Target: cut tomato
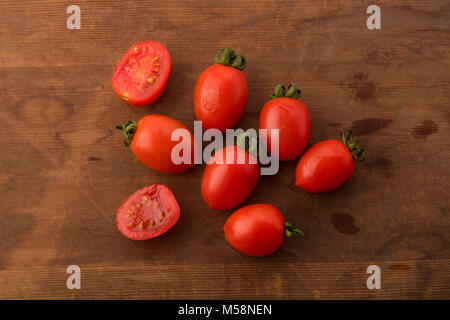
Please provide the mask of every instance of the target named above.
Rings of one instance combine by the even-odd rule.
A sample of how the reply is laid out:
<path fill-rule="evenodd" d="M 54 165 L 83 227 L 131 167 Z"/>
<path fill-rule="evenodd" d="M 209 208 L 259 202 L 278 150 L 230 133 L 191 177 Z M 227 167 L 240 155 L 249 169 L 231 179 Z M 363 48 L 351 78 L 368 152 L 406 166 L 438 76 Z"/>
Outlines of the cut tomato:
<path fill-rule="evenodd" d="M 119 97 L 124 101 L 133 106 L 144 106 L 149 104 L 156 100 L 162 93 L 167 83 L 171 69 L 171 61 L 169 53 L 163 44 L 153 41 L 139 42 L 130 47 L 116 65 L 112 79 L 112 87 Z"/>
<path fill-rule="evenodd" d="M 174 226 L 178 220 L 180 215 L 180 208 L 173 194 L 169 188 L 163 185 L 154 184 L 145 187 L 137 191 L 126 199 L 117 212 L 116 220 L 116 224 L 120 232 L 127 237 L 133 240 L 147 240 L 162 235 Z"/>

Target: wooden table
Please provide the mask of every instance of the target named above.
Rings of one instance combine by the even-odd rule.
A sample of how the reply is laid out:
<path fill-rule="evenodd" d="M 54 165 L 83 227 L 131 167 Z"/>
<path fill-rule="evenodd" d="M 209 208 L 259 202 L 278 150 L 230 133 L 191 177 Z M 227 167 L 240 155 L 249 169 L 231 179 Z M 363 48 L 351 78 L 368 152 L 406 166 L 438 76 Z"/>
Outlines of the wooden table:
<path fill-rule="evenodd" d="M 376 1 L 381 9 L 381 30 L 368 30 L 366 9 L 372 1 L 254 1 L 117 1 L 75 1 L 81 9 L 81 30 L 66 29 L 68 1 L 23 1 L 3 0 L 0 4 L 0 57 L 1 89 L 0 136 L 2 155 L 0 159 L 0 298 L 112 298 L 179 299 L 188 298 L 317 299 L 340 298 L 411 299 L 450 298 L 449 203 L 450 110 L 449 105 L 449 1 Z M 122 143 L 122 134 L 114 129 L 114 125 L 152 113 L 166 114 L 193 128 L 192 94 L 196 79 L 221 47 L 231 47 L 249 60 L 245 72 L 250 85 L 247 109 L 237 127 L 257 127 L 259 111 L 276 84 L 295 82 L 303 89 L 302 99 L 310 109 L 312 124 L 309 146 L 324 139 L 336 138 L 340 129 L 352 129 L 368 152 L 367 162 L 357 167 L 351 180 L 337 191 L 324 194 L 308 194 L 293 185 L 296 161 L 282 163 L 278 175 L 261 177 L 256 189 L 243 205 L 264 202 L 277 206 L 292 223 L 301 227 L 307 235 L 301 239 L 288 239 L 278 253 L 265 258 L 251 258 L 234 251 L 224 240 L 222 226 L 231 211 L 210 211 L 200 196 L 200 181 L 204 166 L 198 165 L 186 173 L 175 175 L 161 174 L 142 165 Z M 166 44 L 174 65 L 165 93 L 151 107 L 133 108 L 120 101 L 109 83 L 115 63 L 133 42 L 152 39 Z M 115 211 L 130 193 L 152 183 L 167 184 L 174 192 L 182 208 L 181 220 L 169 233 L 151 241 L 137 242 L 126 239 L 115 228 Z M 368 290 L 366 268 L 373 263 L 381 268 L 381 290 Z M 78 265 L 81 269 L 81 290 L 67 290 L 67 266 Z"/>

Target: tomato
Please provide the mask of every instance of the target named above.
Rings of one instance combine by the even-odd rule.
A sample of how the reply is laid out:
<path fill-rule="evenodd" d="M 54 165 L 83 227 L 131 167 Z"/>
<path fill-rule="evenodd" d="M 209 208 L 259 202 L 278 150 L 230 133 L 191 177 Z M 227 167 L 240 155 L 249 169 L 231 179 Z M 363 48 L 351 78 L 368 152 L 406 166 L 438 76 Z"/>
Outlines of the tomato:
<path fill-rule="evenodd" d="M 337 189 L 351 177 L 354 170 L 354 161 L 361 162 L 364 160 L 364 150 L 357 145 L 357 140 L 351 141 L 351 130 L 347 138 L 342 131 L 341 136 L 342 141 L 332 140 L 323 141 L 316 144 L 308 150 L 305 153 L 300 159 L 296 168 L 296 185 L 309 192 L 319 193 Z"/>
<path fill-rule="evenodd" d="M 122 130 L 125 136 L 125 145 L 130 147 L 136 158 L 149 167 L 160 172 L 173 173 L 183 172 L 191 168 L 194 164 L 194 153 L 196 150 L 196 143 L 193 134 L 180 122 L 172 118 L 162 115 L 153 114 L 143 117 L 137 124 L 131 120 L 128 123 L 117 126 L 116 128 Z M 177 129 L 185 129 L 190 137 L 190 160 L 179 164 L 174 163 L 171 156 L 173 147 L 181 142 L 177 141 L 171 141 L 172 132 Z"/>
<path fill-rule="evenodd" d="M 197 119 L 202 121 L 202 126 L 206 129 L 215 128 L 224 131 L 229 128 L 233 128 L 240 119 L 243 113 L 247 102 L 248 94 L 248 86 L 246 78 L 242 71 L 245 67 L 245 59 L 241 56 L 236 56 L 233 50 L 227 48 L 219 51 L 216 56 L 216 60 L 217 64 L 213 64 L 203 71 L 197 81 L 194 92 L 194 111 Z M 223 54 L 220 58 L 221 52 Z"/>
<path fill-rule="evenodd" d="M 229 209 L 236 206 L 245 200 L 251 193 L 254 189 L 259 179 L 259 165 L 256 158 L 244 150 L 235 146 L 228 146 L 216 152 L 211 158 L 206 166 L 202 177 L 201 186 L 201 191 L 203 198 L 211 209 Z M 230 163 L 225 160 L 234 159 L 234 163 Z M 243 161 L 239 163 L 237 159 L 242 159 Z"/>
<path fill-rule="evenodd" d="M 264 105 L 260 113 L 259 122 L 260 129 L 267 129 L 267 136 L 263 135 L 260 137 L 270 151 L 274 143 L 278 143 L 279 149 L 279 160 L 291 160 L 299 156 L 305 148 L 310 135 L 310 117 L 309 112 L 306 106 L 302 101 L 298 100 L 300 93 L 295 84 L 290 84 L 287 93 L 284 86 L 280 85 L 277 86 L 271 100 Z M 279 129 L 279 139 L 272 141 L 271 133 L 273 129 Z"/>
<path fill-rule="evenodd" d="M 167 83 L 171 69 L 171 61 L 170 56 L 165 46 L 158 42 L 152 41 L 144 41 L 136 43 L 129 48 L 116 65 L 112 79 L 112 86 L 117 95 L 124 101 L 129 104 L 136 107 L 148 105 L 157 99 L 163 91 Z"/>
<path fill-rule="evenodd" d="M 163 185 L 154 184 L 145 187 L 137 191 L 126 199 L 119 209 L 116 216 L 116 224 L 120 232 L 127 237 L 133 240 L 145 240 L 153 238 L 163 234 L 173 227 L 180 217 L 180 208 L 173 194 L 169 188 Z"/>
<path fill-rule="evenodd" d="M 267 204 L 253 204 L 242 208 L 234 212 L 227 220 L 223 228 L 227 242 L 236 250 L 247 255 L 254 256 L 266 256 L 272 254 L 280 248 L 284 240 L 285 236 L 303 235 L 302 231 L 293 227 L 290 223 L 285 223 L 284 218 L 280 211 L 274 206 Z"/>

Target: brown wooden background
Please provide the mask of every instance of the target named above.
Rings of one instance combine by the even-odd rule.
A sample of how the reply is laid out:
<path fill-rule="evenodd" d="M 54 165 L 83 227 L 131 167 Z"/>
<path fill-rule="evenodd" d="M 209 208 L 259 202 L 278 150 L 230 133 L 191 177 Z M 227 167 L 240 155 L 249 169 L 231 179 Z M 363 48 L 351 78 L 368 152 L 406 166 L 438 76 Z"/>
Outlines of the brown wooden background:
<path fill-rule="evenodd" d="M 373 1 L 272 1 L 158 1 L 0 1 L 0 144 L 0 298 L 265 298 L 420 298 L 450 298 L 449 202 L 450 111 L 449 102 L 449 1 L 375 1 L 381 8 L 382 30 L 367 30 L 365 9 Z M 230 248 L 224 240 L 222 226 L 230 212 L 209 211 L 199 192 L 203 165 L 181 175 L 159 174 L 139 163 L 123 145 L 121 133 L 113 129 L 116 124 L 154 112 L 172 116 L 193 128 L 192 94 L 195 82 L 201 71 L 211 63 L 217 49 L 230 46 L 249 60 L 245 73 L 250 85 L 249 101 L 239 128 L 257 127 L 258 112 L 276 84 L 293 81 L 299 84 L 313 120 L 310 144 L 336 136 L 339 129 L 352 129 L 366 148 L 368 157 L 345 186 L 329 194 L 311 195 L 294 186 L 295 161 L 282 164 L 278 175 L 262 177 L 254 193 L 244 204 L 265 202 L 278 206 L 288 220 L 305 230 L 305 238 L 286 241 L 279 253 L 262 259 L 243 256 Z M 115 63 L 133 42 L 152 39 L 164 43 L 172 55 L 173 69 L 165 92 L 154 105 L 138 109 L 120 102 L 109 84 Z M 168 234 L 150 241 L 132 242 L 116 231 L 115 214 L 122 201 L 137 189 L 152 183 L 167 184 L 174 192 L 182 208 L 182 218 Z M 367 290 L 365 269 L 372 263 L 381 266 L 382 290 Z M 81 7 L 81 30 L 66 30 L 66 7 L 74 3 Z M 81 266 L 81 291 L 66 289 L 66 267 L 73 264 Z"/>

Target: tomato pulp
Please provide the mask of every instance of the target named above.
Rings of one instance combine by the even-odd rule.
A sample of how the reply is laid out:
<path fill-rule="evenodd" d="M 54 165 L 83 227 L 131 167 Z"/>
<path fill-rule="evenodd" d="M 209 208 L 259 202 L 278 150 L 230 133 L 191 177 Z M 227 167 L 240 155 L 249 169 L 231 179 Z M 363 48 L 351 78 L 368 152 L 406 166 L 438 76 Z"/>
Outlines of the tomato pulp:
<path fill-rule="evenodd" d="M 163 91 L 167 83 L 171 69 L 171 61 L 170 56 L 165 46 L 158 42 L 152 41 L 144 41 L 136 43 L 130 47 L 116 65 L 112 79 L 112 86 L 117 95 L 124 101 L 129 104 L 136 107 L 148 105 L 157 99 Z"/>
<path fill-rule="evenodd" d="M 221 49 L 216 57 L 216 64 L 210 66 L 202 72 L 197 81 L 194 92 L 194 111 L 197 119 L 202 121 L 202 126 L 206 129 L 215 128 L 223 132 L 227 129 L 234 127 L 240 119 L 244 111 L 247 102 L 248 94 L 248 85 L 247 80 L 242 71 L 245 66 L 245 59 L 241 56 L 236 56 L 231 49 Z M 222 57 L 218 56 L 223 52 Z"/>
<path fill-rule="evenodd" d="M 180 217 L 180 208 L 173 194 L 170 189 L 163 185 L 154 184 L 145 187 L 137 191 L 126 199 L 119 209 L 116 216 L 116 224 L 120 232 L 125 236 L 133 240 L 145 240 L 153 238 L 163 234 L 173 227 Z"/>

